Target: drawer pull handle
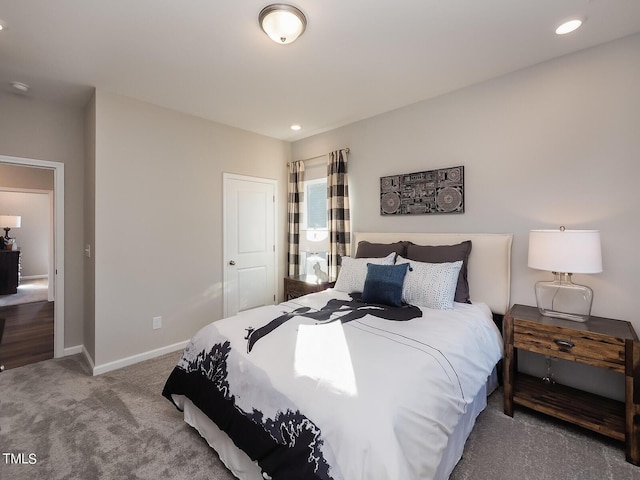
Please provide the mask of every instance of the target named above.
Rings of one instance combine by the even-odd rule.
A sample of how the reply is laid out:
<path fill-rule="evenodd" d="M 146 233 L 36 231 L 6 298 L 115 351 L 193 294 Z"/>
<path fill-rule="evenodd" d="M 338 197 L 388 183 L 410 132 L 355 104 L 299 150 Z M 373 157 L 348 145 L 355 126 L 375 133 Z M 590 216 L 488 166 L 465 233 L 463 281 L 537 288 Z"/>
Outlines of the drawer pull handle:
<path fill-rule="evenodd" d="M 572 341 L 554 339 L 554 343 L 555 343 L 560 347 L 564 347 L 571 348 L 575 346 L 575 345 Z"/>

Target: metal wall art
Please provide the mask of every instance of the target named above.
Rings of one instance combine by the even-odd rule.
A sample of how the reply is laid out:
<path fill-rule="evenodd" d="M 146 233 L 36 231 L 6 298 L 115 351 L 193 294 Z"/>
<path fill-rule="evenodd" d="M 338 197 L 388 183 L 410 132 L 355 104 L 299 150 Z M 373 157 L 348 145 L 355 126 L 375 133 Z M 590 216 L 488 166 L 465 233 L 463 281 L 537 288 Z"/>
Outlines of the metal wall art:
<path fill-rule="evenodd" d="M 380 215 L 436 214 L 449 213 L 464 213 L 464 166 L 446 168 L 413 173 L 388 176 L 380 178 Z"/>

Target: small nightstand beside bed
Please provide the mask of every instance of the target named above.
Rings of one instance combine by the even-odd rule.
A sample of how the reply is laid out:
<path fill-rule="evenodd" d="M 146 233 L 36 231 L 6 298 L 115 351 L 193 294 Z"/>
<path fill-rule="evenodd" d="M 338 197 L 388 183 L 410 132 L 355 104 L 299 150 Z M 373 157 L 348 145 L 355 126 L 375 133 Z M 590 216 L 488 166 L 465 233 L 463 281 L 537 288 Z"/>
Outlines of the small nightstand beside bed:
<path fill-rule="evenodd" d="M 419 480 L 448 478 L 462 454 L 464 443 L 496 382 L 495 366 L 502 357 L 502 341 L 491 314 L 505 314 L 509 305 L 511 234 L 445 234 L 355 233 L 356 245 L 365 240 L 370 252 L 399 241 L 422 245 L 452 245 L 471 240 L 472 247 L 465 264 L 471 303 L 452 302 L 454 292 L 459 295 L 457 264 L 444 257 L 425 263 L 434 253 L 437 257 L 443 250 L 413 249 L 418 259 L 412 259 L 404 243 L 399 246 L 406 257 L 375 255 L 345 261 L 334 288 L 250 311 L 209 324 L 194 336 L 168 380 L 162 393 L 184 412 L 184 420 L 200 432 L 235 476 L 243 480 L 278 479 Z M 374 271 L 406 270 L 401 296 L 415 299 L 411 305 L 378 300 L 372 288 Z M 369 278 L 366 263 L 383 266 L 369 268 Z M 397 262 L 398 267 L 384 268 Z"/>

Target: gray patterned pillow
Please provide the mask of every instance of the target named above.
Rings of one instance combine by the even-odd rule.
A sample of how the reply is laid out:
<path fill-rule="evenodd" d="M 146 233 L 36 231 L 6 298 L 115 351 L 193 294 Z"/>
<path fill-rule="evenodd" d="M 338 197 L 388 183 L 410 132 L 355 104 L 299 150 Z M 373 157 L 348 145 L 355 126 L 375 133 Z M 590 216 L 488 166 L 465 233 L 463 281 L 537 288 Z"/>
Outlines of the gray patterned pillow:
<path fill-rule="evenodd" d="M 470 303 L 470 295 L 467 277 L 467 273 L 468 261 L 472 246 L 472 242 L 468 240 L 455 245 L 439 245 L 435 246 L 429 245 L 417 245 L 410 242 L 407 248 L 407 254 L 403 256 L 410 260 L 428 263 L 436 263 L 464 261 L 458 278 L 455 298 L 455 302 Z"/>
<path fill-rule="evenodd" d="M 363 292 L 367 273 L 367 263 L 379 265 L 393 265 L 396 253 L 392 253 L 382 258 L 360 258 L 342 257 L 342 261 L 341 266 L 334 289 L 348 293 L 357 292 Z"/>
<path fill-rule="evenodd" d="M 436 263 L 427 263 L 410 260 L 398 256 L 396 264 L 409 263 L 410 267 L 405 277 L 403 288 L 403 302 L 413 305 L 443 310 L 452 310 L 458 278 L 463 261 Z"/>

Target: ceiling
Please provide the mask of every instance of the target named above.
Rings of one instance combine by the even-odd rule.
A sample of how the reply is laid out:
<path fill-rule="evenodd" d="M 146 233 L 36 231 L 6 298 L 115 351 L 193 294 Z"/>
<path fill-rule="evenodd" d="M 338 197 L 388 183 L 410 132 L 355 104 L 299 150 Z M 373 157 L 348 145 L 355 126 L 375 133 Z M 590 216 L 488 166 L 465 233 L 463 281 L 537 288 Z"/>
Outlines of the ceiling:
<path fill-rule="evenodd" d="M 261 31 L 256 17 L 270 0 L 0 0 L 0 23 L 5 27 L 0 33 L 0 90 L 11 90 L 10 81 L 21 81 L 31 86 L 28 96 L 73 105 L 85 105 L 95 87 L 276 138 L 294 141 L 614 39 L 640 32 L 640 0 L 357 0 L 297 0 L 291 3 L 307 14 L 307 31 L 291 45 L 277 45 Z M 556 26 L 572 16 L 587 18 L 581 29 L 562 37 L 554 33 Z M 295 122 L 303 126 L 298 133 L 289 128 Z"/>

